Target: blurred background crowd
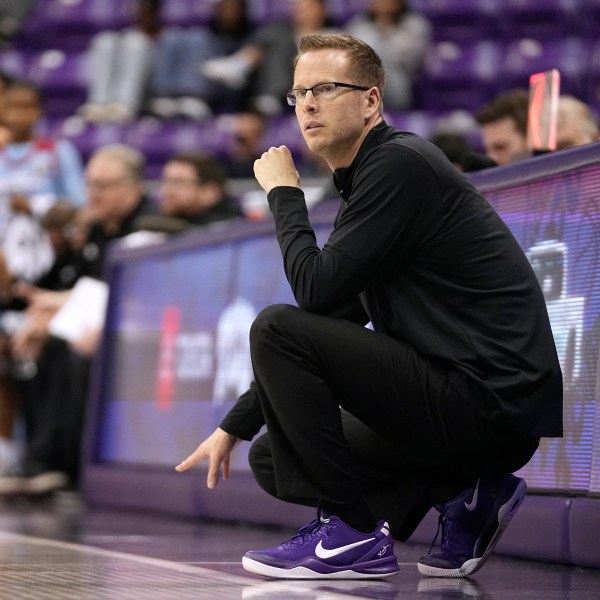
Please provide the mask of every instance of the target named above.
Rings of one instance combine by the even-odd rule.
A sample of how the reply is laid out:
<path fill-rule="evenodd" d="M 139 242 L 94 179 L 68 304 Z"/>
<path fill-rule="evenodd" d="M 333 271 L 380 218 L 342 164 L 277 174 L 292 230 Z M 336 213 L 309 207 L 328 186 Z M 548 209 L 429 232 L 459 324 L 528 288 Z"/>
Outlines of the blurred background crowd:
<path fill-rule="evenodd" d="M 100 315 L 107 290 L 102 288 L 103 265 L 109 243 L 141 230 L 172 234 L 232 219 L 264 219 L 265 203 L 257 202 L 252 170 L 254 160 L 271 145 L 288 145 L 304 181 L 316 182 L 317 200 L 329 197 L 328 169 L 307 151 L 284 94 L 292 85 L 292 60 L 301 35 L 320 32 L 346 32 L 366 40 L 381 55 L 387 74 L 384 104 L 386 121 L 434 141 L 460 170 L 469 171 L 503 165 L 532 156 L 527 137 L 528 87 L 530 74 L 558 68 L 561 78 L 557 136 L 557 150 L 597 142 L 600 107 L 600 0 L 323 0 L 0 0 L 0 424 L 0 494 L 43 494 L 78 484 L 82 424 L 90 366 L 100 338 L 103 320 L 90 318 L 75 328 L 78 298 L 93 297 Z"/>

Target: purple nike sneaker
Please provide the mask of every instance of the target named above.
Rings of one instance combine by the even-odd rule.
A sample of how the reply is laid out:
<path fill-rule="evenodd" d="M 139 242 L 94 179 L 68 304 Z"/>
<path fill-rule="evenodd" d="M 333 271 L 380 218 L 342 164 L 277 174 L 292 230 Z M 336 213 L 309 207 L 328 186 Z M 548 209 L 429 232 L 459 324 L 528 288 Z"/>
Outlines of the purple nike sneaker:
<path fill-rule="evenodd" d="M 351 528 L 338 518 L 319 513 L 318 518 L 299 530 L 297 534 L 277 547 L 264 550 L 247 552 L 242 559 L 243 566 L 247 571 L 274 578 L 307 579 L 333 578 L 342 579 L 365 579 L 389 577 L 397 573 L 399 569 L 388 524 L 382 520 L 373 532 L 368 534 L 361 533 Z"/>
<path fill-rule="evenodd" d="M 439 552 L 431 553 L 418 560 L 418 571 L 425 576 L 459 578 L 469 576 L 481 568 L 488 558 L 504 531 L 527 495 L 527 486 L 524 480 L 511 474 L 497 477 L 481 477 L 475 485 L 453 500 L 435 507 L 440 513 L 440 521 L 442 532 L 441 548 Z"/>

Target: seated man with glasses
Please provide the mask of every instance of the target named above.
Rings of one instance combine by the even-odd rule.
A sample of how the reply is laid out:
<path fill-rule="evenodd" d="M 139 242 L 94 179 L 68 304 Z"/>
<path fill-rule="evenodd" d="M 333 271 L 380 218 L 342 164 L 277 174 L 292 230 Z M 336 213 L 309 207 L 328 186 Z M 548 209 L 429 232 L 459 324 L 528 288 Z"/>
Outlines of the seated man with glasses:
<path fill-rule="evenodd" d="M 511 474 L 525 465 L 536 451 L 540 438 L 562 436 L 562 377 L 542 291 L 524 252 L 497 213 L 436 146 L 412 133 L 398 131 L 383 120 L 384 69 L 378 56 L 366 43 L 347 35 L 314 35 L 301 39 L 295 67 L 293 88 L 288 94 L 307 146 L 326 160 L 342 200 L 329 240 L 320 248 L 310 223 L 298 173 L 287 147 L 270 148 L 255 164 L 255 176 L 268 195 L 284 268 L 298 306 L 274 305 L 261 311 L 251 327 L 250 340 L 254 381 L 217 428 L 176 470 L 182 471 L 205 459 L 209 461 L 207 485 L 214 488 L 221 473 L 228 478 L 231 452 L 240 439 L 251 440 L 265 423 L 267 432 L 254 441 L 248 458 L 259 486 L 280 500 L 319 507 L 316 519 L 278 547 L 245 553 L 243 567 L 270 578 L 386 578 L 398 572 L 393 539 L 406 540 L 432 506 L 441 513 L 442 547 L 417 561 L 421 575 L 464 578 L 481 568 L 527 494 L 525 480 Z"/>
<path fill-rule="evenodd" d="M 28 290 L 24 297 L 28 304 L 27 313 L 28 319 L 13 340 L 14 358 L 31 364 L 31 375 L 19 383 L 28 427 L 21 474 L 0 479 L 0 495 L 40 495 L 78 484 L 80 448 L 90 362 L 100 338 L 103 314 L 94 319 L 95 326 L 79 332 L 71 338 L 60 336 L 51 325 L 59 310 L 74 324 L 79 320 L 72 301 L 80 283 L 86 285 L 86 278 L 102 279 L 104 264 L 109 244 L 133 232 L 134 221 L 143 214 L 157 213 L 157 209 L 144 193 L 143 177 L 145 161 L 139 151 L 124 145 L 110 145 L 98 149 L 88 161 L 85 171 L 87 201 L 79 227 L 74 221 L 69 228 L 69 236 L 84 223 L 85 227 L 84 239 L 77 242 L 70 264 L 65 264 L 62 269 L 69 272 L 73 288 L 62 291 L 51 291 L 35 288 Z M 90 280 L 88 284 L 96 289 L 104 287 Z M 88 313 L 93 311 L 93 306 L 85 306 Z M 36 347 L 35 356 L 30 352 Z"/>
<path fill-rule="evenodd" d="M 83 265 L 81 274 L 101 278 L 107 245 L 112 241 L 125 236 L 135 231 L 136 218 L 146 214 L 155 214 L 159 211 L 145 193 L 144 182 L 145 158 L 136 150 L 121 143 L 102 147 L 91 156 L 86 166 L 87 208 L 91 225 L 87 240 L 82 252 Z"/>
<path fill-rule="evenodd" d="M 207 225 L 216 222 L 242 217 L 243 213 L 235 201 L 226 193 L 226 177 L 223 169 L 216 158 L 208 154 L 190 151 L 178 153 L 172 156 L 164 166 L 160 186 L 159 200 L 160 204 L 160 216 L 145 216 L 137 220 L 136 226 L 140 228 L 174 233 L 194 227 Z"/>

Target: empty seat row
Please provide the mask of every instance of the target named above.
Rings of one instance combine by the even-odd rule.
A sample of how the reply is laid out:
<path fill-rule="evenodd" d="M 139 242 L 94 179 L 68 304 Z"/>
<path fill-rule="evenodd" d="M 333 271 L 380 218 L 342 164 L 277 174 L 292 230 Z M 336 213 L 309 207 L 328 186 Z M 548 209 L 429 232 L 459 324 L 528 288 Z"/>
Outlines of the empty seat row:
<path fill-rule="evenodd" d="M 459 41 L 531 37 L 542 40 L 550 40 L 573 35 L 597 40 L 600 27 L 600 0 L 480 0 L 410 0 L 409 5 L 432 20 L 434 39 Z M 135 0 L 39 0 L 15 43 L 22 47 L 54 47 L 59 41 L 65 49 L 83 49 L 94 32 L 106 29 L 121 29 L 134 21 Z M 166 26 L 186 26 L 207 23 L 213 11 L 213 2 L 209 0 L 163 0 L 163 20 Z M 290 14 L 291 0 L 248 0 L 248 9 L 251 20 L 258 25 Z M 367 8 L 370 0 L 326 0 L 335 25 L 342 25 L 355 15 Z"/>
<path fill-rule="evenodd" d="M 473 111 L 499 91 L 514 87 L 527 87 L 531 73 L 557 68 L 561 74 L 561 91 L 575 95 L 588 102 L 595 108 L 600 108 L 596 92 L 600 82 L 600 40 L 595 42 L 572 37 L 544 42 L 528 38 L 511 41 L 505 44 L 491 41 L 480 41 L 460 43 L 452 41 L 434 42 L 429 49 L 423 71 L 418 81 L 415 108 L 444 110 L 459 108 Z M 89 73 L 87 54 L 83 51 L 68 53 L 56 48 L 27 54 L 16 49 L 4 51 L 0 56 L 0 68 L 16 76 L 27 77 L 37 82 L 45 93 L 46 111 L 52 116 L 66 117 L 74 113 L 79 106 L 85 102 Z"/>
<path fill-rule="evenodd" d="M 500 3 L 496 0 L 411 0 L 410 5 L 427 16 L 433 24 L 434 39 L 459 41 L 493 39 L 511 39 L 529 37 L 540 40 L 550 40 L 575 35 L 597 40 L 600 27 L 600 0 L 504 0 Z"/>
<path fill-rule="evenodd" d="M 484 41 L 460 44 L 452 41 L 435 42 L 429 49 L 424 69 L 417 85 L 419 107 L 425 109 L 438 109 L 461 108 L 474 111 L 495 94 L 500 91 L 516 87 L 528 88 L 530 74 L 558 68 L 561 76 L 561 92 L 575 95 L 588 103 L 596 110 L 600 109 L 600 100 L 596 94 L 600 84 L 600 41 L 593 42 L 573 37 L 550 41 L 541 41 L 529 38 L 514 40 L 505 44 Z"/>
<path fill-rule="evenodd" d="M 60 40 L 64 49 L 83 49 L 89 41 L 90 36 L 99 31 L 109 29 L 120 29 L 130 25 L 134 22 L 136 0 L 39 0 L 35 8 L 29 16 L 15 42 L 18 47 L 53 47 Z M 208 23 L 214 10 L 214 2 L 210 0 L 163 0 L 161 11 L 163 23 L 167 26 L 184 27 Z M 291 12 L 292 0 L 247 0 L 248 13 L 251 21 L 257 25 L 288 17 Z M 329 9 L 333 22 L 340 25 L 367 6 L 369 0 L 328 0 Z"/>

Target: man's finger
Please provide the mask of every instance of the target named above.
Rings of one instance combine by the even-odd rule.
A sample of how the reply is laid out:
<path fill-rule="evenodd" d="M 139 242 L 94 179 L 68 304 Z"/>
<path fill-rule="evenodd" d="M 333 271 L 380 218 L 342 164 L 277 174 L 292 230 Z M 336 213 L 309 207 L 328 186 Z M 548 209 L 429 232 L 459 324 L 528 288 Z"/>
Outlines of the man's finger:
<path fill-rule="evenodd" d="M 211 489 L 215 488 L 218 482 L 219 470 L 219 465 L 217 461 L 211 460 L 209 464 L 209 468 L 207 478 L 207 488 Z"/>
<path fill-rule="evenodd" d="M 193 464 L 188 460 L 190 459 L 185 459 L 185 460 L 175 467 L 175 471 L 176 470 L 181 472 L 187 470 Z"/>
<path fill-rule="evenodd" d="M 196 464 L 200 462 L 204 457 L 203 455 L 196 451 L 185 459 L 178 465 L 174 468 L 178 471 L 184 471 Z"/>

